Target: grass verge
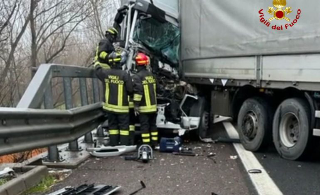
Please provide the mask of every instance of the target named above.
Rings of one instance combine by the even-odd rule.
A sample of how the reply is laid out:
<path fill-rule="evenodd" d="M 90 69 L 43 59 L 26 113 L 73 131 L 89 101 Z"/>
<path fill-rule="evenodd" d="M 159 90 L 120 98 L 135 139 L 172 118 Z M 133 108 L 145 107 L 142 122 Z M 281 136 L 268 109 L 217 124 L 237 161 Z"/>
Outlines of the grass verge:
<path fill-rule="evenodd" d="M 38 194 L 46 192 L 55 184 L 56 180 L 57 179 L 53 176 L 48 175 L 50 176 L 45 177 L 39 184 L 31 188 L 24 193 L 24 195 Z"/>
<path fill-rule="evenodd" d="M 0 179 L 0 186 L 4 184 L 8 181 L 10 180 L 8 179 L 2 178 L 4 179 Z"/>

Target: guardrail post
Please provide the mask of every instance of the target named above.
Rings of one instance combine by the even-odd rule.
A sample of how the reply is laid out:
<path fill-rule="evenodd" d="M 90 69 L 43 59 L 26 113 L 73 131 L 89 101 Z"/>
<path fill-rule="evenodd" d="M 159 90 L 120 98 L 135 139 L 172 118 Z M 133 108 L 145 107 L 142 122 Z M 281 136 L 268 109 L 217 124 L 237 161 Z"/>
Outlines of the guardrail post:
<path fill-rule="evenodd" d="M 99 102 L 100 98 L 99 90 L 99 86 L 98 79 L 94 78 L 92 79 L 93 93 L 93 99 L 94 103 L 95 103 Z"/>
<path fill-rule="evenodd" d="M 56 145 L 52 146 L 49 146 L 48 149 L 48 156 L 46 160 L 49 162 L 60 162 L 60 157 L 58 149 Z"/>
<path fill-rule="evenodd" d="M 54 109 L 53 101 L 52 90 L 52 85 L 51 80 L 47 88 L 44 95 L 44 103 L 45 109 Z M 60 161 L 60 157 L 59 152 L 57 146 L 58 145 L 48 146 L 48 156 L 46 160 L 49 162 L 58 162 Z"/>
<path fill-rule="evenodd" d="M 86 78 L 80 78 L 79 80 L 80 88 L 81 104 L 83 106 L 88 105 L 88 98 L 87 85 Z M 92 133 L 90 132 L 85 135 L 84 143 L 93 143 Z"/>
<path fill-rule="evenodd" d="M 70 77 L 64 77 L 63 79 L 64 93 L 65 101 L 65 105 L 66 109 L 71 109 L 73 108 L 72 93 L 72 82 Z M 77 139 L 69 143 L 69 150 L 72 151 L 79 151 L 80 149 L 78 144 L 78 140 Z"/>

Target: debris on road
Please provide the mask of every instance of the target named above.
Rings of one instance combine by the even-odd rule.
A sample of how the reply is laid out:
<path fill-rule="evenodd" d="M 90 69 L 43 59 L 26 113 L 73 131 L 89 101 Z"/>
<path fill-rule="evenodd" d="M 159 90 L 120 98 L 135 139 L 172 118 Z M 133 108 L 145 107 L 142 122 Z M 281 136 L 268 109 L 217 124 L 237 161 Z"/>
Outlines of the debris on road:
<path fill-rule="evenodd" d="M 141 186 L 142 187 L 137 190 L 129 194 L 132 195 L 133 195 L 142 190 L 146 188 L 146 186 L 144 182 L 142 181 L 140 181 Z"/>
<path fill-rule="evenodd" d="M 208 159 L 209 157 L 213 157 L 216 156 L 216 153 L 212 153 L 212 152 L 207 155 Z"/>
<path fill-rule="evenodd" d="M 1 172 L 0 170 L 0 178 L 15 177 L 16 175 L 13 169 L 9 167 L 4 168 Z"/>
<path fill-rule="evenodd" d="M 216 164 L 216 161 L 213 157 L 217 156 L 216 155 L 216 153 L 212 153 L 212 152 L 208 154 L 207 157 L 207 158 L 211 160 Z"/>
<path fill-rule="evenodd" d="M 95 186 L 94 184 L 89 185 L 87 184 L 83 184 L 78 187 L 74 188 L 70 186 L 64 188 L 50 194 L 48 195 L 80 195 L 101 194 L 108 195 L 112 194 L 117 191 L 122 187 L 118 186 L 102 185 L 100 185 Z"/>
<path fill-rule="evenodd" d="M 247 171 L 249 172 L 247 173 L 258 174 L 263 172 L 259 169 L 252 169 Z"/>
<path fill-rule="evenodd" d="M 241 139 L 234 139 L 222 137 L 220 137 L 218 138 L 214 140 L 213 139 L 213 143 L 241 143 L 240 140 Z"/>
<path fill-rule="evenodd" d="M 236 155 L 232 156 L 231 154 L 230 159 L 235 160 L 239 157 Z"/>

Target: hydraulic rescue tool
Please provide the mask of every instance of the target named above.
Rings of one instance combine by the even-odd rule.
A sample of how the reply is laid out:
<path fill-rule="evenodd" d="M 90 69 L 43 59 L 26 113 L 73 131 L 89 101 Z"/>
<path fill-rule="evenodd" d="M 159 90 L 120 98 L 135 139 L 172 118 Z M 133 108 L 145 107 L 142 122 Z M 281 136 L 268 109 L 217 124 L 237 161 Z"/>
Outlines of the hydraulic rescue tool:
<path fill-rule="evenodd" d="M 151 147 L 152 146 L 146 145 L 141 145 L 138 150 L 138 155 L 136 156 L 127 156 L 126 155 L 125 160 L 142 160 L 143 163 L 148 163 L 150 159 L 151 161 L 153 158 L 153 151 Z"/>

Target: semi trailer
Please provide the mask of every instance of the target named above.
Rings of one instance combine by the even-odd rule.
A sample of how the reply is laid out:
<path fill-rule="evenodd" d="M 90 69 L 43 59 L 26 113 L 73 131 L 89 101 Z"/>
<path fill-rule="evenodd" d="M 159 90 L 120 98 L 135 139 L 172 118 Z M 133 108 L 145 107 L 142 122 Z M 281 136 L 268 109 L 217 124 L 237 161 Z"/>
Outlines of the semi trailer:
<path fill-rule="evenodd" d="M 318 21 L 319 15 L 320 1 L 312 0 L 307 3 L 297 0 L 267 0 L 263 1 L 247 0 L 229 0 L 225 1 L 215 0 L 133 0 L 129 1 L 123 0 L 122 5 L 117 15 L 115 22 L 121 30 L 121 37 L 125 42 L 125 47 L 130 53 L 126 69 L 134 70 L 134 64 L 131 60 L 137 50 L 141 50 L 149 54 L 151 58 L 151 68 L 163 81 L 163 87 L 169 90 L 167 96 L 161 98 L 171 101 L 165 114 L 172 122 L 181 124 L 182 129 L 185 125 L 190 129 L 194 129 L 200 137 L 205 137 L 213 121 L 215 116 L 228 116 L 232 118 L 237 127 L 241 142 L 246 149 L 253 152 L 260 151 L 273 143 L 281 157 L 291 160 L 297 160 L 303 158 L 319 144 L 317 141 L 320 134 L 319 120 L 320 116 L 320 26 Z M 189 127 L 192 119 L 194 128 Z M 191 97 L 192 101 L 187 101 L 187 97 Z"/>

